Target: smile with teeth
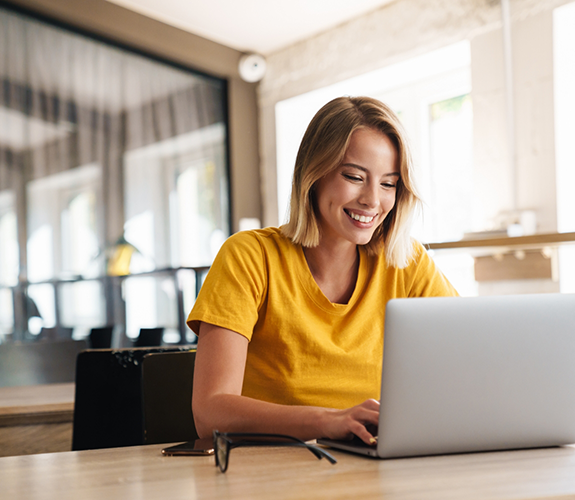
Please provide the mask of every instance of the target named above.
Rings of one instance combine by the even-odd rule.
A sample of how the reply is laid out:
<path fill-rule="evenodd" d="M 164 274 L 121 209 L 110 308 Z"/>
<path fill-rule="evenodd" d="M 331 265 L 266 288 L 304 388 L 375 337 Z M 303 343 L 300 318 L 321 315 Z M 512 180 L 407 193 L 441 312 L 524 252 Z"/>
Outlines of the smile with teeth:
<path fill-rule="evenodd" d="M 359 222 L 366 223 L 367 223 L 371 222 L 374 218 L 374 216 L 365 216 L 356 214 L 348 210 L 345 210 L 348 216 L 355 220 Z"/>

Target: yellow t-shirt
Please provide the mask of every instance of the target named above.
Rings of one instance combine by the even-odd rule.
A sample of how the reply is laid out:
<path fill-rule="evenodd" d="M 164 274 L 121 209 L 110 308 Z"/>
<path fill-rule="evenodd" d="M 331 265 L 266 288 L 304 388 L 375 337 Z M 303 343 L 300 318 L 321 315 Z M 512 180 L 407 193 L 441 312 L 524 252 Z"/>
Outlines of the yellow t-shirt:
<path fill-rule="evenodd" d="M 257 399 L 286 405 L 309 405 L 336 408 L 351 407 L 369 398 L 379 399 L 385 306 L 389 299 L 403 297 L 454 296 L 458 293 L 436 267 L 421 244 L 417 243 L 415 258 L 406 269 L 387 268 L 384 256 L 370 257 L 360 246 L 360 263 L 356 287 L 348 304 L 333 304 L 325 297 L 313 278 L 300 245 L 295 245 L 276 228 L 236 233 L 227 240 L 216 257 L 188 319 L 188 324 L 197 334 L 200 322 L 210 323 L 239 333 L 249 340 L 242 394 Z"/>

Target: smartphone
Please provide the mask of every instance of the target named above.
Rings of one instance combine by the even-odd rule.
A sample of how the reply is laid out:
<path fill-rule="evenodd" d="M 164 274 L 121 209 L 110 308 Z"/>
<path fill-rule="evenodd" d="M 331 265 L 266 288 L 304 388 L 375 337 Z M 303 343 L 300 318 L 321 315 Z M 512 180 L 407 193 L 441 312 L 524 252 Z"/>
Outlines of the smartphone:
<path fill-rule="evenodd" d="M 162 455 L 173 456 L 205 456 L 214 454 L 213 439 L 211 438 L 206 438 L 188 442 L 166 448 L 162 450 Z"/>

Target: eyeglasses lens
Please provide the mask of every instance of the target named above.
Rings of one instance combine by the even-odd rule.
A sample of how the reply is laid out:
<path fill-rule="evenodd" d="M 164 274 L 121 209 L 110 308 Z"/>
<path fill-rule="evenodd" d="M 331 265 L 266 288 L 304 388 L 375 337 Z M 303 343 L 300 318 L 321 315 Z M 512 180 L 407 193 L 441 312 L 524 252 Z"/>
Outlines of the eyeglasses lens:
<path fill-rule="evenodd" d="M 218 436 L 216 442 L 216 449 L 218 464 L 223 473 L 227 468 L 228 453 L 227 442 L 222 436 Z"/>

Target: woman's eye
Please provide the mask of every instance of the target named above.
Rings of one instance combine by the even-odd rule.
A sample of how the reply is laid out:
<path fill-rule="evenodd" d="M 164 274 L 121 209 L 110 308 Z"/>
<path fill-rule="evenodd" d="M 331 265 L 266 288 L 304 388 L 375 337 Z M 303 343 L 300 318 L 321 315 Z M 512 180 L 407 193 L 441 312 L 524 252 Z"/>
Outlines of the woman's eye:
<path fill-rule="evenodd" d="M 345 178 L 349 180 L 356 181 L 360 181 L 362 180 L 361 177 L 360 177 L 353 175 L 347 174 L 343 174 L 344 178 Z"/>
<path fill-rule="evenodd" d="M 387 189 L 392 189 L 396 187 L 396 184 L 390 183 L 382 183 L 382 186 Z"/>

